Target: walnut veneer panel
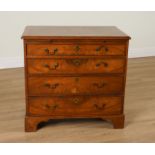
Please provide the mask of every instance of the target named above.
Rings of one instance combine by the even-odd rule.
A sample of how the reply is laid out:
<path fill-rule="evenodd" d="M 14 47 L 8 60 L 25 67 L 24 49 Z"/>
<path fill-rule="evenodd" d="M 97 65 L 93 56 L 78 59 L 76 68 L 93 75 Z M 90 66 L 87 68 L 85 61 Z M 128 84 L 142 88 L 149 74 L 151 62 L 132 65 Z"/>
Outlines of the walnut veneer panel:
<path fill-rule="evenodd" d="M 66 116 L 71 115 L 81 115 L 86 116 L 84 115 L 89 114 L 91 113 L 93 115 L 99 114 L 97 115 L 121 114 L 122 110 L 122 106 L 121 101 L 122 103 L 122 98 L 120 97 L 112 97 L 98 96 L 100 97 L 92 96 L 78 96 L 73 97 L 31 97 L 27 100 L 29 101 L 28 112 L 33 115 L 43 115 L 62 115 Z"/>
<path fill-rule="evenodd" d="M 36 44 L 31 44 L 27 46 L 27 55 L 30 56 L 55 56 L 59 55 L 63 56 L 68 55 L 88 55 L 86 56 L 93 55 L 97 56 L 100 55 L 125 55 L 126 50 L 125 49 L 125 45 L 120 43 L 121 44 L 117 44 L 114 42 L 110 44 L 105 43 L 87 44 L 82 45 L 77 43 L 79 42 L 73 44 L 71 41 L 69 45 L 69 43 L 63 44 L 46 44 L 42 45 Z"/>
<path fill-rule="evenodd" d="M 57 95 L 55 94 L 62 95 L 60 94 L 65 95 L 63 94 L 69 95 L 88 94 L 118 94 L 123 92 L 123 84 L 124 78 L 122 77 L 115 77 L 111 76 L 107 77 L 99 76 L 83 76 L 81 77 L 29 77 L 28 80 L 28 95 Z"/>
<path fill-rule="evenodd" d="M 123 73 L 125 70 L 125 59 L 121 58 L 113 58 L 109 59 L 101 58 L 97 58 L 91 57 L 93 58 L 70 58 L 68 59 L 64 58 L 54 59 L 56 58 L 40 59 L 29 59 L 27 60 L 28 66 L 28 73 L 31 74 L 71 74 L 75 74 L 80 73 L 78 74 L 97 73 Z"/>

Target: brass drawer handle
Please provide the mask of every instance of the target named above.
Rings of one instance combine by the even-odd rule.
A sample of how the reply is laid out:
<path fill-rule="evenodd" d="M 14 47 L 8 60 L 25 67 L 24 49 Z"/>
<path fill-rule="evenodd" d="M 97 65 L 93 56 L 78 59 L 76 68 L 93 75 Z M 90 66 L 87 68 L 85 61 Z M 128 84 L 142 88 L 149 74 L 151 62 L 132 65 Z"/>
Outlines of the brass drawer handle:
<path fill-rule="evenodd" d="M 78 98 L 73 98 L 72 101 L 74 104 L 79 104 L 80 103 L 80 99 Z"/>
<path fill-rule="evenodd" d="M 53 55 L 54 55 L 58 52 L 58 48 L 55 48 L 53 51 Z"/>
<path fill-rule="evenodd" d="M 98 63 L 97 62 L 96 67 L 97 67 L 101 66 L 103 63 L 104 67 L 108 67 L 108 63 L 103 61 L 102 61 Z"/>
<path fill-rule="evenodd" d="M 59 63 L 54 63 L 54 64 L 50 66 L 49 64 L 44 64 L 43 66 L 49 69 L 50 70 L 56 70 L 57 68 L 58 66 L 59 68 Z"/>
<path fill-rule="evenodd" d="M 59 85 L 59 83 L 52 84 L 48 83 L 45 83 L 44 86 L 51 89 L 56 89 Z"/>
<path fill-rule="evenodd" d="M 58 104 L 54 103 L 56 104 L 48 105 L 50 104 L 45 104 L 44 109 L 53 110 L 55 110 L 59 107 Z"/>
<path fill-rule="evenodd" d="M 99 46 L 101 47 L 96 48 L 96 52 L 98 52 L 102 49 L 104 49 L 105 52 L 108 52 L 109 49 L 108 48 L 104 46 Z"/>
<path fill-rule="evenodd" d="M 46 48 L 46 49 L 43 50 L 48 54 L 49 54 L 49 49 Z"/>
<path fill-rule="evenodd" d="M 107 84 L 103 82 L 101 83 L 93 83 L 94 86 L 98 88 L 102 88 Z"/>
<path fill-rule="evenodd" d="M 56 55 L 56 54 L 58 51 L 58 49 L 56 48 L 52 50 L 54 51 L 50 51 L 47 47 L 44 51 L 48 54 L 46 55 Z"/>
<path fill-rule="evenodd" d="M 101 110 L 105 108 L 105 104 L 103 104 L 99 106 L 98 104 L 94 104 L 95 108 L 99 110 Z"/>

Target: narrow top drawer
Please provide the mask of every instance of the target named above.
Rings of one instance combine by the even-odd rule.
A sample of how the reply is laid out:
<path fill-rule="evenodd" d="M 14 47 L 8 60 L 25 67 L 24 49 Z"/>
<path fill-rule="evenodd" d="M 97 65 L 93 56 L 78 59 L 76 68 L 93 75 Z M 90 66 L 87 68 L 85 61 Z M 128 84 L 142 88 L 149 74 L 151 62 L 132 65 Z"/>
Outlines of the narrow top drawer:
<path fill-rule="evenodd" d="M 81 45 L 75 44 L 76 45 L 72 44 L 45 44 L 39 45 L 41 44 L 28 44 L 27 47 L 27 56 L 58 56 L 56 55 L 64 56 L 68 56 L 81 55 L 85 56 L 85 55 L 89 56 L 98 55 L 125 55 L 126 51 L 126 45 L 124 44 L 79 44 Z"/>

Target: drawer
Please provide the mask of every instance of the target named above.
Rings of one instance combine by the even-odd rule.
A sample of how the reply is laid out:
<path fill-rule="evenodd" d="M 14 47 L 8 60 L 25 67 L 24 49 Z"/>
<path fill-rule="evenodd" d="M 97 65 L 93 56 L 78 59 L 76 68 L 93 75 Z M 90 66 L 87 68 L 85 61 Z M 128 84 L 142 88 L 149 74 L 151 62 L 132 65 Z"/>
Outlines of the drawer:
<path fill-rule="evenodd" d="M 58 59 L 29 59 L 27 60 L 28 68 L 28 73 L 31 74 L 63 74 L 82 73 L 80 74 L 89 73 L 123 73 L 125 68 L 125 59 L 119 58 L 111 58 L 107 59 L 103 58 L 104 59 L 98 58 L 72 58 L 64 59 L 60 58 Z"/>
<path fill-rule="evenodd" d="M 66 44 L 61 44 L 63 45 L 55 44 L 47 44 L 43 45 L 33 44 L 28 44 L 27 47 L 27 56 L 55 56 L 59 55 L 63 56 L 83 55 L 125 55 L 125 44 L 92 44 L 86 45 L 80 44 L 82 45 Z"/>
<path fill-rule="evenodd" d="M 93 96 L 84 96 L 78 97 L 80 96 L 75 96 L 73 97 L 48 97 L 30 97 L 28 100 L 28 113 L 32 114 L 33 115 L 45 115 L 43 116 L 50 115 L 70 115 L 68 114 L 75 115 L 81 115 L 79 116 L 90 114 L 107 115 L 111 115 L 118 114 L 122 113 L 122 98 L 120 97 L 113 97 Z"/>
<path fill-rule="evenodd" d="M 68 95 L 73 94 L 113 94 L 121 93 L 123 90 L 123 85 L 124 77 L 122 76 L 91 76 L 71 77 L 38 77 L 34 77 L 32 76 L 28 78 L 28 91 L 29 95 L 51 95 L 64 94 Z"/>

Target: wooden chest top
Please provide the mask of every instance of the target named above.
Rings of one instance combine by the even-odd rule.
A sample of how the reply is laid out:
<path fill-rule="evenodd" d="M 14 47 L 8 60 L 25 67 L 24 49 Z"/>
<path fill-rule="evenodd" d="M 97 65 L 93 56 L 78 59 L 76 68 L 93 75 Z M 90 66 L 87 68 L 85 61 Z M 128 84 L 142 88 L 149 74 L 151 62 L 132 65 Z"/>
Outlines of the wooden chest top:
<path fill-rule="evenodd" d="M 61 39 L 59 38 L 66 39 L 70 39 L 74 38 L 81 39 L 79 38 L 86 39 L 108 39 L 130 39 L 130 37 L 116 27 L 114 26 L 27 26 L 22 36 L 23 39 Z"/>

